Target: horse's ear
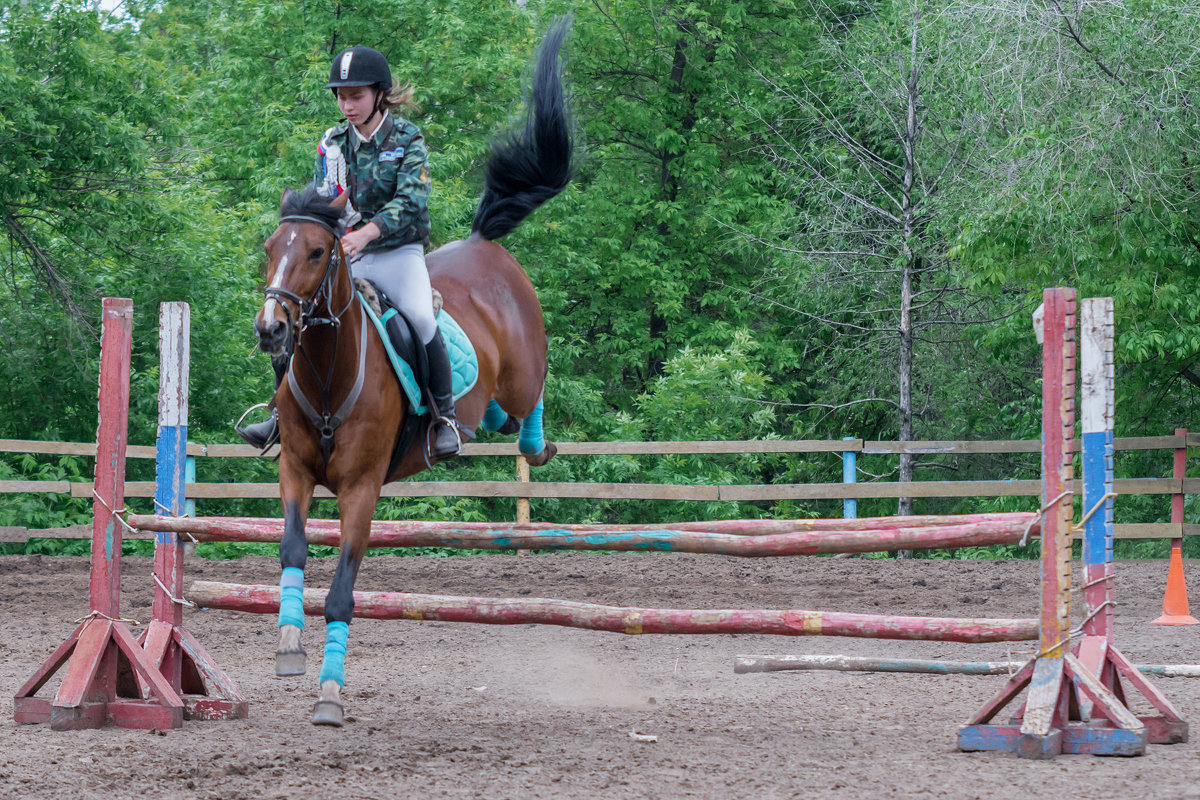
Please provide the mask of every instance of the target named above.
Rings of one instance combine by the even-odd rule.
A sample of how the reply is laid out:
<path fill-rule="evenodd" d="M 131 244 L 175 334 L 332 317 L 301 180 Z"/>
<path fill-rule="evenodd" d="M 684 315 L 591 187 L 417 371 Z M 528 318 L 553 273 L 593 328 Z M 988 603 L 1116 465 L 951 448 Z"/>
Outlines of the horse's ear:
<path fill-rule="evenodd" d="M 285 187 L 280 202 L 280 208 L 281 216 L 283 213 L 283 209 L 288 202 L 290 198 L 295 196 L 295 193 L 291 187 Z"/>
<path fill-rule="evenodd" d="M 330 206 L 340 211 L 344 211 L 344 210 L 349 198 L 349 192 L 341 192 L 330 204 Z"/>

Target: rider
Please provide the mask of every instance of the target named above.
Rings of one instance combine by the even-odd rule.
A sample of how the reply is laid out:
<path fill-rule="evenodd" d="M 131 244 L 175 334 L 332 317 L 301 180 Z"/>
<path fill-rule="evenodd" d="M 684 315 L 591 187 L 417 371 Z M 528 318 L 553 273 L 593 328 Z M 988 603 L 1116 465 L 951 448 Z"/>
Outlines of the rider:
<path fill-rule="evenodd" d="M 386 58 L 377 50 L 361 45 L 343 50 L 333 61 L 328 86 L 333 92 L 345 123 L 328 129 L 319 142 L 314 181 L 320 193 L 333 197 L 347 191 L 351 194 L 343 220 L 350 229 L 340 239 L 354 277 L 369 279 L 376 284 L 411 322 L 425 349 L 430 393 L 435 407 L 432 456 L 438 461 L 458 454 L 461 444 L 455 414 L 449 356 L 433 313 L 431 285 L 423 251 L 430 234 L 427 200 L 431 190 L 424 139 L 416 125 L 391 113 L 392 109 L 412 109 L 413 90 L 406 84 L 395 88 Z M 279 435 L 275 410 L 267 421 L 237 429 L 244 439 L 258 447 L 265 447 Z M 274 363 L 277 386 L 286 373 L 287 361 Z"/>

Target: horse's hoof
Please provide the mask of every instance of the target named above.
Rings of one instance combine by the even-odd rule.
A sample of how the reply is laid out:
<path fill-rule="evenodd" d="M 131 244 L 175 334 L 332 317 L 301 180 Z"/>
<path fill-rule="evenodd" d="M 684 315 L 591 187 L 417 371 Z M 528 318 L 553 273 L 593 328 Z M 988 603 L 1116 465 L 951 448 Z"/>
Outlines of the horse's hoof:
<path fill-rule="evenodd" d="M 519 433 L 521 426 L 520 421 L 510 416 L 508 416 L 505 421 L 495 432 L 502 435 L 509 435 Z"/>
<path fill-rule="evenodd" d="M 526 454 L 524 457 L 531 466 L 537 467 L 542 466 L 549 462 L 557 453 L 557 446 L 552 442 L 546 442 L 545 446 L 542 452 L 536 455 L 530 455 Z"/>
<path fill-rule="evenodd" d="M 312 722 L 315 725 L 322 725 L 340 727 L 344 726 L 344 712 L 342 704 L 338 702 L 327 700 L 320 700 L 315 704 Z"/>
<path fill-rule="evenodd" d="M 297 651 L 284 652 L 277 650 L 276 659 L 276 675 L 281 677 L 303 675 L 306 671 L 306 652 L 302 647 Z"/>

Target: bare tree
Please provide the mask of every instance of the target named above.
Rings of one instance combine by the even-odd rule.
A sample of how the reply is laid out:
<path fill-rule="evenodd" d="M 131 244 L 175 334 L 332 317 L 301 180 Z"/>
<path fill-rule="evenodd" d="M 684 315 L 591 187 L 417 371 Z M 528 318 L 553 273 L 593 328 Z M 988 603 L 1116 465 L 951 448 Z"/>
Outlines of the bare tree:
<path fill-rule="evenodd" d="M 796 206 L 796 228 L 784 237 L 774 233 L 754 235 L 756 240 L 794 257 L 775 260 L 776 270 L 763 276 L 759 294 L 813 307 L 807 317 L 835 334 L 839 348 L 866 349 L 873 355 L 856 363 L 894 364 L 892 389 L 880 383 L 878 374 L 851 382 L 859 395 L 836 404 L 843 407 L 870 397 L 883 409 L 893 408 L 898 439 L 912 441 L 920 401 L 914 398 L 917 344 L 944 342 L 944 325 L 959 326 L 964 317 L 960 294 L 943 268 L 943 247 L 932 230 L 939 216 L 938 192 L 961 171 L 967 122 L 947 116 L 946 105 L 930 104 L 929 97 L 937 92 L 941 62 L 927 39 L 918 0 L 911 0 L 886 23 L 867 8 L 865 17 L 813 0 L 810 12 L 819 23 L 820 61 L 797 81 L 786 82 L 762 70 L 759 75 L 789 101 L 795 115 L 787 119 L 760 119 L 766 134 L 761 149 L 790 183 Z M 913 481 L 916 456 L 906 453 L 900 456 L 898 480 Z M 899 514 L 912 514 L 912 498 L 902 498 L 897 509 Z"/>

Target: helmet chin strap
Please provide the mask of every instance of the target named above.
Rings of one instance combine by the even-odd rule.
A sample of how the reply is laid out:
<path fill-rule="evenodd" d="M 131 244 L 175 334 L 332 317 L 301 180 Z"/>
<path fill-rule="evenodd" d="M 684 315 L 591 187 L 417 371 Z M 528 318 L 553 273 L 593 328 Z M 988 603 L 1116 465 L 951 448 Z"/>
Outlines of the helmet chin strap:
<path fill-rule="evenodd" d="M 382 100 L 383 92 L 377 88 L 373 88 L 375 99 L 373 110 L 371 115 L 362 123 L 363 127 L 368 126 L 374 118 L 376 114 L 380 113 L 380 108 Z"/>

